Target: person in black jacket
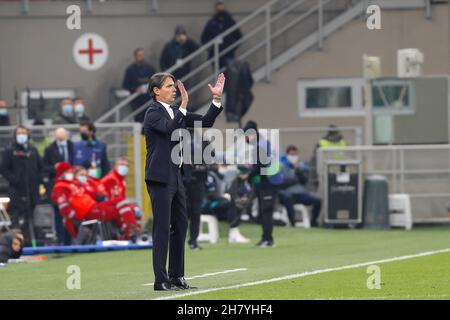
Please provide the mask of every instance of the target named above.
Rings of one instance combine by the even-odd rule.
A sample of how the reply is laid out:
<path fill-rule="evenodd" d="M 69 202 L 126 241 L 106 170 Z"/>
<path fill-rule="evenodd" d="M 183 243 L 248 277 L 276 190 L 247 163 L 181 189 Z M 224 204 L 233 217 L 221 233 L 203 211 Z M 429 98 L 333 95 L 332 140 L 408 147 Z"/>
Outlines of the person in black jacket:
<path fill-rule="evenodd" d="M 24 241 L 24 237 L 21 231 L 17 229 L 12 230 L 7 232 L 3 234 L 0 234 L 0 263 L 7 263 L 9 259 L 17 259 L 21 257 Z"/>
<path fill-rule="evenodd" d="M 136 92 L 141 93 L 131 102 L 131 106 L 134 111 L 150 100 L 150 96 L 148 94 L 144 89 L 143 86 L 147 84 L 149 78 L 156 72 L 154 67 L 145 61 L 145 54 L 143 48 L 137 48 L 134 52 L 135 62 L 127 67 L 123 81 L 122 87 L 127 90 L 132 94 Z M 143 111 L 134 116 L 134 120 L 137 122 L 142 123 L 144 119 L 145 111 L 144 109 Z"/>
<path fill-rule="evenodd" d="M 69 138 L 69 134 L 67 130 L 63 128 L 59 128 L 55 130 L 55 141 L 50 144 L 44 151 L 43 163 L 44 169 L 43 168 L 44 183 L 48 199 L 51 199 L 52 192 L 56 175 L 55 170 L 55 165 L 60 162 L 67 162 L 73 165 L 73 143 Z M 55 210 L 55 227 L 59 243 L 66 245 L 70 245 L 70 235 L 64 227 L 62 217 L 59 213 L 58 206 L 53 202 L 53 206 Z"/>
<path fill-rule="evenodd" d="M 29 143 L 29 131 L 26 127 L 18 126 L 14 132 L 14 142 L 3 151 L 0 172 L 9 183 L 9 196 L 10 198 L 9 211 L 11 213 L 12 227 L 22 229 L 26 236 L 24 241 L 28 242 L 33 235 L 33 228 L 31 220 L 33 210 L 39 199 L 39 186 L 42 182 L 41 175 L 43 167 L 41 159 L 36 148 Z"/>
<path fill-rule="evenodd" d="M 180 62 L 180 60 L 188 56 L 199 48 L 198 44 L 188 37 L 186 30 L 183 26 L 177 26 L 175 30 L 175 34 L 173 39 L 165 45 L 160 58 L 160 66 L 161 70 L 166 70 L 176 64 Z M 185 63 L 173 71 L 172 73 L 177 79 L 181 79 L 185 76 L 191 71 L 191 67 L 190 63 Z"/>
<path fill-rule="evenodd" d="M 256 245 L 258 247 L 274 247 L 273 230 L 273 214 L 279 186 L 283 182 L 282 177 L 279 173 L 271 175 L 263 174 L 263 169 L 268 170 L 273 163 L 279 160 L 274 158 L 274 154 L 269 141 L 262 137 L 258 130 L 257 123 L 251 120 L 249 120 L 244 127 L 246 142 L 254 147 L 253 155 L 256 157 L 254 164 L 251 168 L 249 175 L 249 179 L 254 183 L 256 192 L 258 199 L 258 209 L 263 231 L 262 238 Z"/>
<path fill-rule="evenodd" d="M 202 44 L 205 44 L 230 28 L 237 24 L 231 15 L 225 8 L 223 1 L 216 1 L 215 8 L 216 13 L 213 16 L 207 23 L 204 28 L 201 36 L 201 40 Z M 242 34 L 239 28 L 225 37 L 222 42 L 219 46 L 219 53 L 221 53 L 230 46 L 242 38 Z M 226 66 L 226 62 L 230 59 L 234 59 L 236 50 L 239 45 L 234 47 L 222 55 L 220 56 L 219 63 L 220 69 Z M 209 50 L 209 60 L 214 56 L 214 47 L 212 46 Z"/>

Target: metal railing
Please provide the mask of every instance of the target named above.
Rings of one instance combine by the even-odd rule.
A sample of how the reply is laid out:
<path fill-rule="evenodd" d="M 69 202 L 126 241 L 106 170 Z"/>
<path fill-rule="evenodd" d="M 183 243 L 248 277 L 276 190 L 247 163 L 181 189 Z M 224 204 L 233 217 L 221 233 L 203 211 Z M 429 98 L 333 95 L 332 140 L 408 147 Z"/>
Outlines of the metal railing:
<path fill-rule="evenodd" d="M 298 0 L 288 3 L 282 0 L 273 0 L 256 10 L 216 37 L 205 44 L 196 51 L 183 59 L 177 64 L 169 68 L 166 72 L 173 72 L 182 65 L 194 63 L 208 53 L 212 51 L 213 55 L 197 65 L 180 80 L 194 83 L 192 87 L 187 88 L 190 96 L 197 94 L 201 95 L 201 91 L 207 89 L 207 84 L 215 80 L 218 74 L 224 71 L 225 67 L 220 68 L 220 59 L 235 49 L 239 51 L 235 59 L 246 60 L 251 64 L 256 61 L 260 63 L 250 67 L 253 71 L 259 68 L 265 68 L 264 77 L 266 81 L 270 81 L 273 69 L 271 64 L 274 58 L 273 43 L 302 22 L 317 14 L 316 29 L 321 31 L 326 21 L 323 13 L 327 5 L 333 2 L 329 0 L 312 1 Z M 103 122 L 113 117 L 120 118 L 120 110 L 130 103 L 137 95 L 133 94 L 114 107 L 99 118 L 95 122 Z M 223 39 L 240 29 L 247 29 L 242 38 L 221 51 L 219 49 Z M 131 121 L 135 115 L 145 110 L 148 104 L 145 104 L 125 117 L 122 121 Z M 319 32 L 317 42 L 321 48 L 323 42 L 324 32 Z M 199 106 L 207 100 L 200 98 Z M 342 12 L 346 7 L 336 12 Z M 259 53 L 263 58 L 258 57 Z"/>
<path fill-rule="evenodd" d="M 326 161 L 338 159 L 343 160 L 361 160 L 363 175 L 366 176 L 374 174 L 386 176 L 389 184 L 389 193 L 407 193 L 411 196 L 413 220 L 415 223 L 450 222 L 450 217 L 447 210 L 450 199 L 450 145 L 391 145 L 387 146 L 351 146 L 343 148 L 322 148 L 317 151 L 318 162 L 317 169 L 319 176 L 319 181 L 323 182 Z M 323 196 L 325 191 L 320 187 L 320 192 Z"/>
<path fill-rule="evenodd" d="M 141 130 L 141 126 L 137 123 L 101 123 L 96 125 L 97 130 L 96 135 L 98 140 L 106 144 L 108 159 L 112 167 L 116 159 L 127 154 L 130 167 L 130 175 L 135 176 L 131 179 L 127 177 L 127 186 L 128 190 L 135 202 L 142 207 L 143 202 L 142 165 Z M 68 125 L 55 125 L 33 126 L 29 127 L 32 143 L 42 152 L 42 148 L 38 147 L 42 139 L 46 138 L 51 140 L 44 144 L 53 142 L 54 130 L 60 127 L 63 127 L 68 130 L 71 136 L 71 140 L 75 142 L 80 140 L 79 129 L 79 125 L 74 124 Z M 12 142 L 13 134 L 15 127 L 11 126 L 8 127 L 0 127 L 0 153 Z"/>

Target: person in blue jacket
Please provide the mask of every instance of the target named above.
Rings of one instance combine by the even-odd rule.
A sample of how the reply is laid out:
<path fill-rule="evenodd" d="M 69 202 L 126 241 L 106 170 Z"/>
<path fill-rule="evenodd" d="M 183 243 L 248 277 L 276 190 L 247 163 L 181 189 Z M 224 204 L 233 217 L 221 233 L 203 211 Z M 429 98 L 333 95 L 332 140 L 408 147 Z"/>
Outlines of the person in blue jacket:
<path fill-rule="evenodd" d="M 90 176 L 97 179 L 101 178 L 110 171 L 110 164 L 107 157 L 107 148 L 106 144 L 97 140 L 95 135 L 96 131 L 95 125 L 91 122 L 84 122 L 80 124 L 80 133 L 82 140 L 74 143 L 73 152 L 73 162 L 74 166 L 82 166 L 87 168 Z"/>
<path fill-rule="evenodd" d="M 283 179 L 284 179 L 283 183 L 280 187 L 279 195 L 280 201 L 286 208 L 291 225 L 295 226 L 294 204 L 302 204 L 306 206 L 312 206 L 311 226 L 317 226 L 317 222 L 321 209 L 322 203 L 321 198 L 306 189 L 306 185 L 308 181 L 309 168 L 307 164 L 299 160 L 298 149 L 295 145 L 289 145 L 286 150 L 286 153 L 280 157 L 280 162 L 282 167 Z"/>

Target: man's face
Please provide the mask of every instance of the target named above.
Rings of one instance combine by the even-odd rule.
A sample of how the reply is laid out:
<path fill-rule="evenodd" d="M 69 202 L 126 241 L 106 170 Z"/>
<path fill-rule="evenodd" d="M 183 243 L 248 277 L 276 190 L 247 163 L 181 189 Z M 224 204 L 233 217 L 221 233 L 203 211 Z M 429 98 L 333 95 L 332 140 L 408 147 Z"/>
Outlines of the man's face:
<path fill-rule="evenodd" d="M 215 7 L 216 12 L 219 13 L 220 13 L 225 11 L 225 5 L 223 4 L 217 4 Z"/>
<path fill-rule="evenodd" d="M 135 55 L 135 58 L 137 62 L 143 62 L 145 58 L 145 55 L 143 50 L 138 50 Z"/>
<path fill-rule="evenodd" d="M 28 133 L 26 129 L 22 128 L 18 128 L 16 131 L 16 135 L 23 134 L 27 135 Z"/>
<path fill-rule="evenodd" d="M 90 131 L 89 130 L 87 126 L 80 126 L 80 133 L 81 135 L 86 134 L 87 137 L 91 138 L 92 136 L 92 132 Z"/>
<path fill-rule="evenodd" d="M 164 82 L 161 88 L 162 89 L 156 88 L 153 89 L 156 95 L 158 100 L 166 103 L 170 104 L 174 102 L 176 97 L 176 92 L 177 90 L 174 81 L 171 77 L 167 77 Z"/>
<path fill-rule="evenodd" d="M 185 34 L 177 34 L 176 36 L 175 34 L 175 39 L 177 42 L 182 44 L 186 42 L 187 38 L 187 35 Z"/>
<path fill-rule="evenodd" d="M 1 100 L 0 98 L 0 108 L 5 108 L 6 106 L 6 101 L 5 100 Z"/>
<path fill-rule="evenodd" d="M 18 252 L 19 252 L 21 248 L 21 244 L 19 240 L 15 238 L 12 241 L 12 247 L 13 251 Z"/>

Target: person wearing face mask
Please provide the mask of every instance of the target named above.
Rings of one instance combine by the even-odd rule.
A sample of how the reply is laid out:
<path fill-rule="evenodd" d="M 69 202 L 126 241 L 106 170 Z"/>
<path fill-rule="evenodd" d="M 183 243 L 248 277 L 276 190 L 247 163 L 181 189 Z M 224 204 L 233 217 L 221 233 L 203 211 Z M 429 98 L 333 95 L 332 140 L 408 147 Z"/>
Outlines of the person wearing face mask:
<path fill-rule="evenodd" d="M 50 199 L 56 176 L 55 165 L 60 162 L 66 162 L 72 165 L 73 163 L 73 143 L 69 138 L 69 132 L 63 128 L 57 128 L 55 131 L 55 139 L 44 151 L 43 163 L 44 167 L 44 183 L 48 197 Z M 53 201 L 53 205 L 55 210 L 55 228 L 59 244 L 70 245 L 70 236 L 64 228 L 62 218 L 58 211 L 58 206 Z"/>
<path fill-rule="evenodd" d="M 76 237 L 78 225 L 74 219 L 76 213 L 70 204 L 71 195 L 77 191 L 73 183 L 74 177 L 73 168 L 69 162 L 57 162 L 54 167 L 55 177 L 55 182 L 53 187 L 51 190 L 51 198 L 56 205 L 64 227 L 68 235 L 64 235 L 63 242 L 64 245 L 70 245 L 71 241 L 71 237 Z"/>
<path fill-rule="evenodd" d="M 101 179 L 101 183 L 104 187 L 106 191 L 107 195 L 109 199 L 126 198 L 126 177 L 128 173 L 129 168 L 128 161 L 125 157 L 121 157 L 115 161 L 114 168 L 105 176 Z"/>
<path fill-rule="evenodd" d="M 308 181 L 309 168 L 307 164 L 299 160 L 298 151 L 297 146 L 291 145 L 287 147 L 286 153 L 281 156 L 280 161 L 282 165 L 283 175 L 284 180 L 279 193 L 280 203 L 284 205 L 286 208 L 291 225 L 295 226 L 295 217 L 294 204 L 302 204 L 306 206 L 312 206 L 311 226 L 317 226 L 322 203 L 320 197 L 308 191 L 305 187 Z"/>
<path fill-rule="evenodd" d="M 106 144 L 96 139 L 96 126 L 91 122 L 84 122 L 80 124 L 80 133 L 82 140 L 74 143 L 73 158 L 73 162 L 75 166 L 81 166 L 89 169 L 88 172 L 89 176 L 100 179 L 110 171 L 110 166 L 107 155 Z"/>
<path fill-rule="evenodd" d="M 115 162 L 114 168 L 107 175 L 101 179 L 100 183 L 105 191 L 107 198 L 111 200 L 126 200 L 126 177 L 129 170 L 129 166 L 128 161 L 125 156 L 118 158 Z M 135 221 L 138 231 L 142 226 L 142 211 L 137 204 L 130 202 L 135 214 L 136 221 Z"/>
<path fill-rule="evenodd" d="M 42 174 L 43 166 L 37 150 L 30 142 L 29 131 L 26 127 L 19 126 L 15 129 L 14 136 L 14 140 L 11 145 L 5 148 L 2 155 L 2 159 L 0 167 L 0 172 L 9 183 L 9 192 L 10 202 L 9 207 L 13 228 L 18 228 L 23 230 L 26 236 L 25 241 L 28 244 L 33 233 L 30 217 L 39 199 L 39 187 L 42 182 Z"/>
<path fill-rule="evenodd" d="M 10 123 L 9 110 L 8 112 L 6 101 L 2 99 L 0 99 L 0 126 L 9 126 L 10 124 Z"/>
<path fill-rule="evenodd" d="M 148 80 L 156 71 L 154 67 L 145 61 L 145 53 L 142 48 L 138 48 L 134 50 L 134 56 L 135 60 L 132 64 L 127 67 L 123 81 L 122 87 L 127 90 L 132 94 L 136 92 L 141 93 L 131 102 L 131 106 L 134 111 L 144 104 L 150 100 L 150 97 L 146 91 L 144 87 L 148 82 Z M 142 123 L 144 119 L 145 111 L 144 110 L 136 115 L 135 114 L 134 120 L 137 122 Z"/>
<path fill-rule="evenodd" d="M 236 23 L 232 16 L 225 8 L 224 1 L 222 0 L 217 0 L 215 6 L 215 13 L 205 26 L 201 35 L 201 43 L 204 45 L 236 24 Z M 219 51 L 220 53 L 238 41 L 243 37 L 241 31 L 239 28 L 227 35 L 219 46 Z M 227 61 L 235 58 L 235 52 L 240 45 L 235 46 L 224 54 L 220 56 L 219 63 L 220 68 L 224 67 Z M 212 45 L 209 50 L 209 60 L 214 56 L 214 48 Z"/>
<path fill-rule="evenodd" d="M 259 217 L 261 221 L 263 231 L 261 240 L 256 244 L 256 248 L 275 247 L 273 236 L 273 214 L 279 187 L 283 181 L 283 177 L 279 165 L 278 157 L 271 146 L 270 141 L 267 140 L 259 133 L 256 121 L 249 120 L 244 127 L 246 142 L 254 149 L 251 155 L 253 158 L 249 173 L 249 180 L 253 182 L 258 200 L 258 207 Z"/>
<path fill-rule="evenodd" d="M 52 121 L 53 124 L 72 124 L 77 123 L 77 119 L 75 115 L 73 102 L 71 98 L 66 98 L 62 100 L 60 105 L 60 109 L 57 114 L 53 116 Z"/>
<path fill-rule="evenodd" d="M 83 167 L 75 167 L 74 174 L 74 184 L 78 187 L 84 189 L 86 193 L 98 202 L 102 202 L 108 199 L 105 188 L 101 183 L 99 179 L 94 178 L 88 175 L 88 171 Z"/>
<path fill-rule="evenodd" d="M 84 103 L 82 99 L 78 97 L 73 100 L 73 105 L 74 115 L 78 123 L 88 122 L 91 120 L 90 119 L 86 114 L 86 108 Z"/>
<path fill-rule="evenodd" d="M 199 48 L 199 45 L 187 36 L 187 30 L 182 26 L 180 25 L 175 28 L 174 38 L 165 45 L 160 57 L 160 66 L 161 70 L 166 70 L 173 66 L 173 65 L 180 64 L 182 59 L 188 56 Z M 171 73 L 178 79 L 181 79 L 185 76 L 191 71 L 191 67 L 190 63 L 186 63 L 181 65 Z"/>

